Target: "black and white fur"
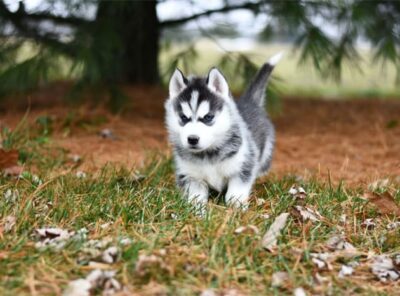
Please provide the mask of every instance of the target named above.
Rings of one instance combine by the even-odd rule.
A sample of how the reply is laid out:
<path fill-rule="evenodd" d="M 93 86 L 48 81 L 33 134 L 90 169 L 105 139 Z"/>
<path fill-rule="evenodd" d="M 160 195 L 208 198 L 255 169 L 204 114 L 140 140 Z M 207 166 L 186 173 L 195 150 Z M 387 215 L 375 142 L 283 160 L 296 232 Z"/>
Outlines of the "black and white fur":
<path fill-rule="evenodd" d="M 217 68 L 212 68 L 206 78 L 198 77 L 185 78 L 183 74 L 177 68 L 171 78 L 169 85 L 169 97 L 165 103 L 166 113 L 166 124 L 169 134 L 169 138 L 174 150 L 177 184 L 192 203 L 203 208 L 208 200 L 210 187 L 220 192 L 227 188 L 225 199 L 226 203 L 238 207 L 247 207 L 249 197 L 255 178 L 267 172 L 271 163 L 275 138 L 274 128 L 265 111 L 264 103 L 265 99 L 265 88 L 269 77 L 274 67 L 280 59 L 282 54 L 277 54 L 263 65 L 248 88 L 238 100 L 234 100 L 230 93 L 227 81 Z"/>

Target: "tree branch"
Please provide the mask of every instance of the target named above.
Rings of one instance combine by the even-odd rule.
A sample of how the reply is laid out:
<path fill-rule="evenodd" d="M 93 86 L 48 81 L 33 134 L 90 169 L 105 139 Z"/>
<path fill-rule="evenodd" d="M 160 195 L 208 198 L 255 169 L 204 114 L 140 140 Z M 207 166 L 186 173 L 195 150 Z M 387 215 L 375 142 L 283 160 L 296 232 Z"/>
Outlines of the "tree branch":
<path fill-rule="evenodd" d="M 19 9 L 17 12 L 13 13 L 9 11 L 7 7 L 2 0 L 0 0 L 0 18 L 10 23 L 18 32 L 21 36 L 27 38 L 31 38 L 34 40 L 47 45 L 67 55 L 71 56 L 75 56 L 75 51 L 67 44 L 60 41 L 56 36 L 49 34 L 41 34 L 37 29 L 30 26 L 25 22 L 24 14 L 25 14 L 24 10 Z"/>
<path fill-rule="evenodd" d="M 20 2 L 20 6 L 16 12 L 11 12 L 4 3 L 3 1 L 0 1 L 0 16 L 10 19 L 17 18 L 26 20 L 39 21 L 44 21 L 49 20 L 59 24 L 63 24 L 77 26 L 89 25 L 93 23 L 92 21 L 83 19 L 84 18 L 79 18 L 71 16 L 65 17 L 54 15 L 48 12 L 27 13 L 23 6 L 23 2 Z"/>
<path fill-rule="evenodd" d="M 80 26 L 89 25 L 93 23 L 92 21 L 86 20 L 82 18 L 73 17 L 73 16 L 66 17 L 58 16 L 46 12 L 42 12 L 40 13 L 25 13 L 24 17 L 29 20 L 41 21 L 45 20 L 49 20 L 59 24 L 63 24 L 76 26 Z"/>
<path fill-rule="evenodd" d="M 203 12 L 186 17 L 178 19 L 166 20 L 162 22 L 160 22 L 160 26 L 163 27 L 173 26 L 180 25 L 187 22 L 204 16 L 208 16 L 212 14 L 228 12 L 234 10 L 243 9 L 256 10 L 262 5 L 264 1 L 260 1 L 258 2 L 248 2 L 241 4 L 234 5 L 230 5 L 215 9 L 208 10 Z"/>

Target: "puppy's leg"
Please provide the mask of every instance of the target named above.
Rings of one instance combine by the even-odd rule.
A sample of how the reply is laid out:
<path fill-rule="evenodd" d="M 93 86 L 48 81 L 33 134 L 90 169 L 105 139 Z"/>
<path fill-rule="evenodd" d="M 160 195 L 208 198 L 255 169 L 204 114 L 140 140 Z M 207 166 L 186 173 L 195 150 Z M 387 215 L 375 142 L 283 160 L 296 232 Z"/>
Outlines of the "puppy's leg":
<path fill-rule="evenodd" d="M 199 212 L 200 215 L 204 214 L 205 208 L 208 201 L 209 190 L 207 184 L 198 180 L 181 175 L 178 175 L 178 185 L 181 189 L 190 203 L 194 205 Z"/>
<path fill-rule="evenodd" d="M 253 183 L 253 179 L 244 181 L 240 176 L 235 176 L 229 180 L 227 192 L 225 198 L 226 203 L 229 205 L 247 210 L 248 206 L 249 198 L 251 191 Z"/>

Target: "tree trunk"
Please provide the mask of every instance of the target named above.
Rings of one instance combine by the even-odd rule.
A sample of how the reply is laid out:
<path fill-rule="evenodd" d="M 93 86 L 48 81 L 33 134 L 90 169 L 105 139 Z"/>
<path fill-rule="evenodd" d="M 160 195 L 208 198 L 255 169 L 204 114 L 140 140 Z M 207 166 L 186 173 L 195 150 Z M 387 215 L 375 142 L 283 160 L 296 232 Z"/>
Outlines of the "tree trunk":
<path fill-rule="evenodd" d="M 100 0 L 96 18 L 96 29 L 94 38 L 95 41 L 93 50 L 98 52 L 97 55 L 100 60 L 100 71 L 104 71 L 105 77 L 110 81 L 116 83 L 130 83 L 135 84 L 139 83 L 150 84 L 155 84 L 159 82 L 158 61 L 159 39 L 159 22 L 156 13 L 156 1 L 104 1 Z"/>

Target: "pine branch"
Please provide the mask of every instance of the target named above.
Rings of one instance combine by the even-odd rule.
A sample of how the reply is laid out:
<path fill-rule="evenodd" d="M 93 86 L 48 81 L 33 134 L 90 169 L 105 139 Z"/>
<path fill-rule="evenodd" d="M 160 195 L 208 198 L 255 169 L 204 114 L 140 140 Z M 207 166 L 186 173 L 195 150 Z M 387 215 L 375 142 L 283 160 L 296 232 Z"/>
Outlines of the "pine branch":
<path fill-rule="evenodd" d="M 255 11 L 260 8 L 261 5 L 267 1 L 260 1 L 258 2 L 248 2 L 240 4 L 234 5 L 228 5 L 220 8 L 208 10 L 203 12 L 186 17 L 177 19 L 167 20 L 160 22 L 160 26 L 163 27 L 174 26 L 183 24 L 189 21 L 197 19 L 204 16 L 208 16 L 212 14 L 218 13 L 222 13 L 240 9 L 247 9 Z"/>
<path fill-rule="evenodd" d="M 26 12 L 24 7 L 23 2 L 20 2 L 19 8 L 16 12 L 12 12 L 8 9 L 3 0 L 0 0 L 0 15 L 7 19 L 13 19 L 17 18 L 32 21 L 47 21 L 49 20 L 59 24 L 62 24 L 76 26 L 80 26 L 89 25 L 93 23 L 92 21 L 81 18 L 71 16 L 65 17 L 54 15 L 48 12 L 42 12 L 30 13 Z"/>
<path fill-rule="evenodd" d="M 24 16 L 26 14 L 24 9 L 19 9 L 14 13 L 9 11 L 7 7 L 2 0 L 0 0 L 0 19 L 2 18 L 7 21 L 11 23 L 21 37 L 32 39 L 38 42 L 46 45 L 62 53 L 72 57 L 76 55 L 75 51 L 72 47 L 67 44 L 60 41 L 57 35 L 51 34 L 50 33 L 44 34 L 40 33 L 39 29 L 28 25 Z"/>
<path fill-rule="evenodd" d="M 71 25 L 79 27 L 80 26 L 84 26 L 93 24 L 93 22 L 89 20 L 86 20 L 82 18 L 72 17 L 74 16 L 65 17 L 54 15 L 47 12 L 42 12 L 38 13 L 29 13 L 24 14 L 24 18 L 28 20 L 40 21 L 49 20 L 54 22 L 58 24 L 62 24 Z"/>

